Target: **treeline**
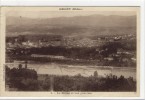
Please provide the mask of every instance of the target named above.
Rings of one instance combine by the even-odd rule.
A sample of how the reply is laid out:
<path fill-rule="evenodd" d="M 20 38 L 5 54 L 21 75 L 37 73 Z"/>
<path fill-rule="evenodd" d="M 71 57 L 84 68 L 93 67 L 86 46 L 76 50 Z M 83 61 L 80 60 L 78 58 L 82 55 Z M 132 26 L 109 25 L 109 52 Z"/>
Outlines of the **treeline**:
<path fill-rule="evenodd" d="M 50 47 L 33 48 L 27 48 L 29 49 L 21 48 L 17 48 L 11 52 L 7 54 L 16 55 L 29 55 L 34 54 L 49 55 L 62 56 L 70 58 L 79 58 L 86 59 L 91 58 L 89 57 L 95 58 L 94 56 L 98 54 L 98 51 L 97 53 L 96 48 L 84 48 L 86 47 L 82 48 L 76 48 L 78 47 L 74 48 L 68 48 L 59 46 L 55 47 L 53 46 L 48 46 Z"/>
<path fill-rule="evenodd" d="M 123 76 L 118 77 L 114 75 L 108 75 L 105 77 L 99 77 L 97 71 L 95 71 L 93 76 L 88 77 L 84 77 L 79 74 L 75 76 L 65 76 L 47 75 L 38 75 L 36 71 L 32 69 L 22 68 L 20 64 L 19 67 L 20 68 L 14 68 L 10 69 L 7 65 L 6 68 L 6 85 L 8 85 L 10 91 L 51 91 L 49 90 L 58 91 L 97 91 L 119 91 L 136 91 L 136 81 L 134 81 L 132 77 L 126 78 Z M 11 88 L 14 88 L 14 90 L 11 90 Z"/>
<path fill-rule="evenodd" d="M 131 52 L 135 52 L 136 50 L 136 44 L 128 43 L 124 44 L 126 43 L 116 42 L 108 42 L 99 47 L 77 47 L 69 48 L 61 46 L 52 46 L 37 48 L 15 48 L 15 50 L 10 51 L 12 52 L 7 52 L 7 54 L 12 55 L 27 55 L 36 54 L 47 55 L 51 55 L 62 56 L 70 58 L 87 59 L 99 59 L 101 55 L 103 57 L 107 57 L 111 54 L 116 54 L 118 49 L 123 49 L 125 51 Z"/>
<path fill-rule="evenodd" d="M 136 83 L 133 79 L 132 77 L 128 78 L 124 78 L 124 76 L 116 77 L 118 76 L 112 75 L 108 75 L 105 77 L 98 77 L 92 76 L 88 77 L 84 77 L 80 75 L 75 75 L 77 76 L 71 76 L 73 77 L 67 76 L 56 76 L 54 79 L 54 91 L 95 91 L 93 92 L 97 91 L 101 91 L 99 92 L 104 91 L 136 91 Z"/>

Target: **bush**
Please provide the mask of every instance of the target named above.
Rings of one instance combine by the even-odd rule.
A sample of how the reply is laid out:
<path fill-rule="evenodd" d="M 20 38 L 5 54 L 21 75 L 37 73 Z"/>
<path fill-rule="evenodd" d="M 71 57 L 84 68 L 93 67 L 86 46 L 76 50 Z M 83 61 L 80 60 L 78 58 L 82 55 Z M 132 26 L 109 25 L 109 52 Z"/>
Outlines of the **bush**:
<path fill-rule="evenodd" d="M 37 76 L 37 72 L 35 70 L 23 68 L 21 67 L 23 66 L 19 65 L 19 68 L 15 68 L 9 69 L 11 68 L 6 67 L 6 80 L 7 80 L 6 82 L 10 84 L 10 87 L 13 87 L 19 89 L 17 90 L 21 90 L 25 91 L 27 90 L 31 91 L 38 90 L 38 85 Z"/>
<path fill-rule="evenodd" d="M 133 78 L 129 77 L 131 78 L 125 78 L 122 76 L 121 76 L 118 78 L 117 76 L 113 75 L 110 74 L 103 78 L 99 78 L 98 76 L 98 78 L 93 76 L 88 77 L 78 76 L 58 76 L 54 78 L 54 91 L 136 91 L 136 83 L 133 79 Z"/>

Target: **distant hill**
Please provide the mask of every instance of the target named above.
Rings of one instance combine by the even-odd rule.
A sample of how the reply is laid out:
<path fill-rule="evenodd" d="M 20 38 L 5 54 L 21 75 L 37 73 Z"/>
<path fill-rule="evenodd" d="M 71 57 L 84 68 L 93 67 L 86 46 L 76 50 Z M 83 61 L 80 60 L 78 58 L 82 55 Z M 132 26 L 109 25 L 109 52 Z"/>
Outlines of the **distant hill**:
<path fill-rule="evenodd" d="M 80 35 L 88 36 L 89 35 L 103 35 L 122 34 L 135 34 L 136 32 L 136 16 L 120 16 L 114 15 L 110 16 L 96 15 L 92 15 L 88 16 L 84 16 L 66 17 L 51 18 L 35 19 L 20 17 L 7 17 L 6 20 L 6 28 L 7 36 L 18 35 L 29 35 L 29 34 L 33 35 L 38 34 L 36 35 L 43 34 L 53 34 L 66 36 Z"/>

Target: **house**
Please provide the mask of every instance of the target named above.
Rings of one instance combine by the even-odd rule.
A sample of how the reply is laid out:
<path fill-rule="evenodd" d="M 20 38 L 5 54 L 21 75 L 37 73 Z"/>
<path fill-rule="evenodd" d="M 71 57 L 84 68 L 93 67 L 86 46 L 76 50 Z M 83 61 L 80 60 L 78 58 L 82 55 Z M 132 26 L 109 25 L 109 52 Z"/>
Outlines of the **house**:
<path fill-rule="evenodd" d="M 118 49 L 117 52 L 117 54 L 121 54 L 125 52 L 123 49 Z"/>
<path fill-rule="evenodd" d="M 111 61 L 115 60 L 112 58 L 114 57 L 107 57 L 105 58 L 104 59 L 104 60 Z"/>
<path fill-rule="evenodd" d="M 136 58 L 132 58 L 130 59 L 134 62 L 136 62 Z"/>
<path fill-rule="evenodd" d="M 122 62 L 128 62 L 130 60 L 127 58 L 122 58 Z"/>

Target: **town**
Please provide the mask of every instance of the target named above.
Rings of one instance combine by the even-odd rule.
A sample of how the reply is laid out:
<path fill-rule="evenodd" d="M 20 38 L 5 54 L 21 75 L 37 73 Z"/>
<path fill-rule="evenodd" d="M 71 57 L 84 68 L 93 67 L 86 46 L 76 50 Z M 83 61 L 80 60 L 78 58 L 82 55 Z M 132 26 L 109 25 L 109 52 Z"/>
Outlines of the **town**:
<path fill-rule="evenodd" d="M 79 62 L 79 61 L 90 62 L 97 62 L 94 64 L 100 65 L 115 66 L 119 66 L 135 67 L 136 65 L 136 36 L 133 34 L 124 34 L 126 35 L 108 36 L 89 36 L 85 37 L 71 36 L 51 35 L 33 36 L 33 38 L 28 37 L 30 36 L 20 35 L 16 37 L 7 37 L 6 40 L 6 47 L 7 61 L 10 61 L 9 58 L 15 59 L 19 57 L 19 55 L 24 56 L 28 56 L 33 59 L 34 58 L 41 58 L 39 57 L 46 59 L 50 58 L 54 60 L 69 60 Z"/>

